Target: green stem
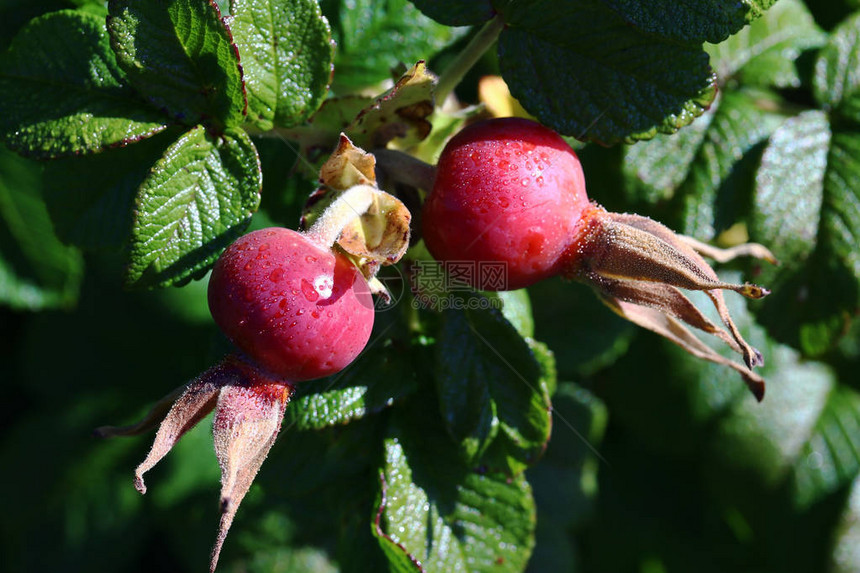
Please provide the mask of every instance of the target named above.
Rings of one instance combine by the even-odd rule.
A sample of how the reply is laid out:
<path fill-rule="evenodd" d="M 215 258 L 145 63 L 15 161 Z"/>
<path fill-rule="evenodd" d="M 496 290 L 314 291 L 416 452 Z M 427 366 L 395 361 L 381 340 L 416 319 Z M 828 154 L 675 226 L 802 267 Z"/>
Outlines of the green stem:
<path fill-rule="evenodd" d="M 396 183 L 400 183 L 428 191 L 432 189 L 435 178 L 436 168 L 432 165 L 399 150 L 385 149 L 376 149 L 372 151 L 376 159 L 378 167 L 387 179 Z"/>
<path fill-rule="evenodd" d="M 453 91 L 467 73 L 493 44 L 497 39 L 505 24 L 500 15 L 496 15 L 492 20 L 488 21 L 450 65 L 440 74 L 435 94 L 437 105 L 441 105 Z"/>

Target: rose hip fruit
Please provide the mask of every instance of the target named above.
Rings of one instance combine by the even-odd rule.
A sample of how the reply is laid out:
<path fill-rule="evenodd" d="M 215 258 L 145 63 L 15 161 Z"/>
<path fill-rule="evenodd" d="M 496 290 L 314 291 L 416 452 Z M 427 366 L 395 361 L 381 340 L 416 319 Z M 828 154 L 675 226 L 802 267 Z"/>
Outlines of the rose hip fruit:
<path fill-rule="evenodd" d="M 208 299 L 212 316 L 227 337 L 253 361 L 276 376 L 295 382 L 328 376 L 342 370 L 363 350 L 369 338 L 374 319 L 374 307 L 369 288 L 363 276 L 344 256 L 318 246 L 298 232 L 282 228 L 269 228 L 247 234 L 228 247 L 214 267 L 209 284 Z"/>
<path fill-rule="evenodd" d="M 503 263 L 507 266 L 507 290 L 524 287 L 560 272 L 559 262 L 575 229 L 581 212 L 589 206 L 583 173 L 578 158 L 567 143 L 554 132 L 532 121 L 511 118 L 477 123 L 463 130 L 449 142 L 439 159 L 434 187 L 425 204 L 423 218 L 423 237 L 429 250 L 440 261 L 475 261 Z M 497 290 L 491 285 L 482 283 L 476 274 L 475 288 Z"/>
<path fill-rule="evenodd" d="M 591 285 L 606 305 L 624 318 L 664 336 L 698 357 L 737 369 L 759 400 L 764 394 L 764 380 L 751 370 L 764 362 L 761 354 L 744 340 L 730 316 L 721 289 L 732 290 L 752 299 L 768 295 L 767 289 L 751 284 L 723 283 L 701 254 L 726 260 L 742 253 L 774 261 L 773 255 L 761 245 L 747 244 L 723 251 L 676 234 L 658 222 L 638 215 L 610 213 L 588 199 L 579 159 L 563 139 L 549 129 L 528 119 L 506 118 L 480 122 L 467 127 L 448 142 L 438 162 L 434 184 L 423 209 L 422 234 L 430 254 L 443 263 L 475 263 L 474 272 L 464 277 L 460 265 L 457 277 L 482 290 L 507 290 L 525 287 L 555 274 Z M 744 358 L 745 367 L 728 360 L 696 338 L 683 323 L 718 337 Z M 679 289 L 702 290 L 711 298 L 725 327 L 721 328 L 705 317 Z M 481 273 L 482 262 L 503 266 L 507 280 L 499 280 L 498 273 Z"/>

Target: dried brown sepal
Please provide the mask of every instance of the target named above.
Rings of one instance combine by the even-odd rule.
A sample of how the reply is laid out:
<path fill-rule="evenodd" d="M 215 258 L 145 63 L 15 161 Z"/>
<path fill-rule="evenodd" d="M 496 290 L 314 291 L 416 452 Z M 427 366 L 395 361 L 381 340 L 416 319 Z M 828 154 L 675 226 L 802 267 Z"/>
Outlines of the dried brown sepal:
<path fill-rule="evenodd" d="M 176 390 L 159 402 L 141 423 L 121 428 L 104 427 L 97 430 L 100 436 L 132 435 L 161 422 L 152 447 L 145 459 L 135 470 L 134 486 L 141 493 L 147 493 L 143 475 L 154 466 L 168 453 L 181 437 L 214 409 L 213 432 L 216 456 L 222 473 L 221 518 L 209 568 L 214 572 L 222 545 L 238 508 L 277 437 L 288 401 L 293 392 L 293 385 L 285 380 L 275 378 L 237 355 L 230 355 L 190 383 Z M 175 398 L 168 411 L 165 404 Z"/>
<path fill-rule="evenodd" d="M 370 282 L 382 265 L 394 264 L 402 257 L 409 245 L 411 216 L 409 211 L 399 199 L 376 187 L 375 158 L 352 144 L 345 135 L 341 135 L 340 143 L 320 172 L 320 181 L 326 187 L 313 195 L 303 215 L 303 227 L 307 228 L 306 236 L 322 245 L 330 246 L 335 244 L 349 256 Z"/>
<path fill-rule="evenodd" d="M 734 284 L 721 281 L 716 273 L 697 251 L 699 244 L 676 234 L 660 223 L 639 215 L 611 213 L 593 204 L 582 218 L 583 228 L 569 250 L 570 262 L 564 272 L 568 277 L 581 280 L 594 286 L 607 304 L 622 316 L 668 338 L 694 354 L 711 361 L 729 365 L 740 372 L 757 397 L 763 395 L 763 380 L 750 370 L 764 363 L 761 353 L 745 341 L 730 315 L 721 291 L 732 290 L 750 298 L 760 298 L 769 294 L 768 290 L 753 284 Z M 699 341 L 679 320 L 718 337 L 743 356 L 745 368 L 724 358 Z M 704 291 L 713 303 L 726 329 L 717 328 L 680 292 L 679 288 Z M 745 254 L 773 256 L 762 247 L 749 249 Z M 731 254 L 742 254 L 740 249 Z M 713 252 L 705 246 L 704 251 Z"/>
<path fill-rule="evenodd" d="M 325 186 L 337 191 L 343 191 L 355 185 L 376 185 L 376 179 L 375 169 L 376 161 L 374 155 L 366 152 L 353 144 L 347 136 L 341 133 L 337 148 L 323 165 L 320 170 L 320 182 Z"/>
<path fill-rule="evenodd" d="M 434 94 L 438 78 L 426 68 L 424 60 L 418 62 L 398 79 L 393 87 L 377 97 L 370 105 L 360 112 L 346 131 L 360 145 L 368 147 L 383 147 L 394 140 L 399 147 L 405 149 L 426 138 L 434 127 L 428 120 L 435 108 Z"/>
<path fill-rule="evenodd" d="M 779 265 L 779 261 L 771 251 L 761 244 L 755 243 L 745 243 L 726 248 L 719 248 L 699 241 L 691 237 L 684 235 L 677 235 L 679 239 L 683 241 L 698 253 L 717 262 L 722 263 L 729 262 L 739 257 L 750 257 L 766 261 L 771 264 Z"/>
<path fill-rule="evenodd" d="M 765 380 L 756 374 L 749 368 L 723 357 L 692 334 L 686 327 L 673 317 L 663 313 L 657 309 L 643 306 L 611 298 L 606 296 L 602 296 L 603 301 L 614 311 L 624 318 L 640 326 L 658 334 L 673 342 L 692 355 L 705 360 L 730 367 L 739 372 L 750 390 L 759 402 L 763 399 L 765 392 Z"/>
<path fill-rule="evenodd" d="M 248 371 L 243 385 L 232 385 L 224 387 L 219 394 L 213 426 L 215 450 L 221 471 L 221 515 L 216 540 L 211 554 L 210 571 L 215 571 L 222 546 L 239 506 L 276 439 L 281 426 L 286 406 L 294 388 L 279 381 L 268 381 L 258 370 Z"/>

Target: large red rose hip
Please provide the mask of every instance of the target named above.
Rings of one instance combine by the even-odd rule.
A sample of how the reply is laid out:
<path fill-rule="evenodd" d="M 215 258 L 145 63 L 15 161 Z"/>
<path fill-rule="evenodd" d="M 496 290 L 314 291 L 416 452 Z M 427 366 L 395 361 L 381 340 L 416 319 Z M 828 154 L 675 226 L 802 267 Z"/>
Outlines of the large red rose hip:
<path fill-rule="evenodd" d="M 368 286 L 363 276 L 344 256 L 318 246 L 298 232 L 282 228 L 269 228 L 247 234 L 228 247 L 216 264 L 210 279 L 208 297 L 211 314 L 222 331 L 253 361 L 277 376 L 293 382 L 308 380 L 333 374 L 343 369 L 361 352 L 369 339 L 374 317 L 374 306 Z"/>
<path fill-rule="evenodd" d="M 428 248 L 435 258 L 444 261 L 500 262 L 506 265 L 506 289 L 520 288 L 559 273 L 559 263 L 583 211 L 588 205 L 584 176 L 577 156 L 566 142 L 552 130 L 529 120 L 511 118 L 477 123 L 462 131 L 447 144 L 439 159 L 434 187 L 425 204 L 423 236 Z M 497 285 L 484 284 L 477 280 L 476 288 L 497 290 Z"/>

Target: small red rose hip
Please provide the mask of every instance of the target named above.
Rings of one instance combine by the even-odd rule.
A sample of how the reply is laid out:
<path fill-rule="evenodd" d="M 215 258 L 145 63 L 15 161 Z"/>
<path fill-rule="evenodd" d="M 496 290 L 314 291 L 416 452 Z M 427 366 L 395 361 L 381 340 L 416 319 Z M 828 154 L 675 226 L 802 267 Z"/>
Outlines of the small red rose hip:
<path fill-rule="evenodd" d="M 210 278 L 208 296 L 210 311 L 215 321 L 229 339 L 257 364 L 277 376 L 293 382 L 315 379 L 336 373 L 346 367 L 365 348 L 374 322 L 374 306 L 368 286 L 363 276 L 344 256 L 318 246 L 299 233 L 285 228 L 269 228 L 247 234 L 228 247 L 216 264 Z"/>
<path fill-rule="evenodd" d="M 502 263 L 506 265 L 507 280 L 501 289 L 510 290 L 528 286 L 560 272 L 559 262 L 579 221 L 579 215 L 589 206 L 583 173 L 577 156 L 567 143 L 553 131 L 535 122 L 516 118 L 480 122 L 467 127 L 450 141 L 439 158 L 434 187 L 425 204 L 423 236 L 428 249 L 440 261 L 473 261 Z M 480 273 L 474 287 L 486 290 L 500 290 L 500 285 L 481 282 Z"/>

